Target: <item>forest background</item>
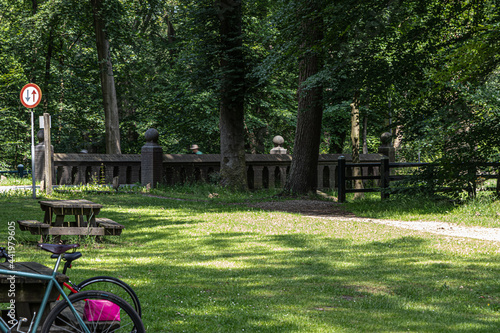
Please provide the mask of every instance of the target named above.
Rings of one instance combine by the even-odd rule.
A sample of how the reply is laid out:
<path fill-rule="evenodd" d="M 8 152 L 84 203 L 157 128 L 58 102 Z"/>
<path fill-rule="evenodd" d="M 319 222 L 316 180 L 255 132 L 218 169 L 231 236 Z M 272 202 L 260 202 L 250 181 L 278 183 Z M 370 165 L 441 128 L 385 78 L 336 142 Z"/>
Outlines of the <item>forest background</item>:
<path fill-rule="evenodd" d="M 42 0 L 20 1 L 0 0 L 0 169 L 12 169 L 18 164 L 30 165 L 30 112 L 20 104 L 20 89 L 28 82 L 39 84 L 44 97 L 35 111 L 36 118 L 46 111 L 52 115 L 52 142 L 56 152 L 139 153 L 144 142 L 143 135 L 148 128 L 156 128 L 160 134 L 160 143 L 166 153 L 189 153 L 190 144 L 197 143 L 204 153 L 220 153 L 237 157 L 242 153 L 269 153 L 274 135 L 283 135 L 286 147 L 296 160 L 314 160 L 318 153 L 375 152 L 381 133 L 389 131 L 395 136 L 399 160 L 439 161 L 451 165 L 466 161 L 499 161 L 500 121 L 499 63 L 500 59 L 499 0 L 367 0 L 363 1 L 259 0 L 240 1 L 232 0 L 163 1 L 149 0 Z"/>

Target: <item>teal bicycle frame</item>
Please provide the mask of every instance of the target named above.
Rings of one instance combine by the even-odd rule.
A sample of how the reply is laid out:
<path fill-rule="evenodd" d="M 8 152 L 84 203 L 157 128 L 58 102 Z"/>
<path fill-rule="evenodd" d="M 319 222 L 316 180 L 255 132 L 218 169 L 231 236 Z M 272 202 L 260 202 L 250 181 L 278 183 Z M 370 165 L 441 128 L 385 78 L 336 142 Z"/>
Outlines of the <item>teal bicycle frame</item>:
<path fill-rule="evenodd" d="M 53 286 L 55 285 L 61 295 L 68 303 L 71 310 L 78 320 L 79 323 L 86 333 L 91 333 L 88 329 L 65 293 L 62 287 L 57 283 L 56 276 L 63 254 L 60 254 L 55 265 L 52 275 L 48 275 L 15 271 L 0 269 L 0 274 L 12 276 L 20 276 L 30 278 L 34 278 L 49 281 L 40 307 L 32 321 L 26 333 L 36 332 L 47 304 L 49 296 Z M 0 316 L 0 332 L 5 333 L 10 333 L 17 323 L 19 329 L 22 322 L 22 320 L 10 327 Z"/>

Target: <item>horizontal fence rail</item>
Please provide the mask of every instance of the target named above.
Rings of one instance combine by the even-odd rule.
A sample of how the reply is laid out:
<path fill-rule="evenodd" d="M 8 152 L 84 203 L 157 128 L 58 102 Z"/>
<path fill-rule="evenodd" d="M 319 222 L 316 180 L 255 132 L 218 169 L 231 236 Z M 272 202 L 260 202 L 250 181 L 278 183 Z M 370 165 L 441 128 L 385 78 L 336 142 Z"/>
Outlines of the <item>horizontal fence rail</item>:
<path fill-rule="evenodd" d="M 25 170 L 24 166 L 21 163 L 19 166 L 18 164 L 17 170 L 4 171 L 0 171 L 0 175 L 9 174 L 17 174 L 18 177 L 22 178 L 28 175 L 28 174 L 32 174 L 30 170 Z"/>
<path fill-rule="evenodd" d="M 359 193 L 380 192 L 382 200 L 389 198 L 391 193 L 394 189 L 391 187 L 391 183 L 408 179 L 412 175 L 402 174 L 394 174 L 393 170 L 400 169 L 413 169 L 427 167 L 439 167 L 430 163 L 391 163 L 387 157 L 382 157 L 379 162 L 373 162 L 349 163 L 343 155 L 338 158 L 338 171 L 337 175 L 338 193 L 338 202 L 346 202 L 346 193 Z M 484 163 L 474 163 L 464 168 L 472 171 L 471 182 L 475 186 L 480 179 L 497 179 L 496 187 L 484 187 L 484 190 L 496 191 L 500 195 L 500 163 L 496 162 L 486 162 Z M 357 180 L 373 180 L 373 187 L 368 187 L 358 188 L 348 187 L 348 183 Z M 435 192 L 456 191 L 456 188 L 442 187 L 437 187 L 432 184 Z M 477 169 L 481 167 L 492 168 L 496 170 L 492 172 L 485 172 L 477 173 Z M 362 169 L 361 176 L 352 176 L 354 167 Z M 372 174 L 368 174 L 364 171 L 367 168 L 372 168 L 378 171 Z M 474 188 L 468 190 L 474 193 L 478 189 Z M 431 176 L 431 182 L 436 180 Z"/>

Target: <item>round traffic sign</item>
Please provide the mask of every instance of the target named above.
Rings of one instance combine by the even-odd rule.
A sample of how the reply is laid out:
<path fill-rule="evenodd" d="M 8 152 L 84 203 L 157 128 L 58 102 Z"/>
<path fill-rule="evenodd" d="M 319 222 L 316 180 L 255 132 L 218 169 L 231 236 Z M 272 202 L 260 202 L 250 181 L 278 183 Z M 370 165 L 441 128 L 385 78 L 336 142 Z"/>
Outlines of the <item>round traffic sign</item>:
<path fill-rule="evenodd" d="M 25 107 L 29 108 L 33 108 L 37 106 L 41 100 L 42 94 L 40 87 L 38 85 L 31 83 L 29 83 L 24 86 L 21 90 L 20 97 L 21 102 Z"/>

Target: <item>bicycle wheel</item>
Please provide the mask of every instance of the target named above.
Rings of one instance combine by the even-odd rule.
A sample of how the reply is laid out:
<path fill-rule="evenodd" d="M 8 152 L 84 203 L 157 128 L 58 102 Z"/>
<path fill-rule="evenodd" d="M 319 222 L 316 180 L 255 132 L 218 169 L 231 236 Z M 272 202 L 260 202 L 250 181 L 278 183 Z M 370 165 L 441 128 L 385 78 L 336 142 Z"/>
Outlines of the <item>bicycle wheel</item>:
<path fill-rule="evenodd" d="M 91 291 L 85 291 L 70 295 L 69 299 L 71 303 L 75 308 L 78 315 L 83 321 L 87 329 L 92 333 L 114 332 L 115 333 L 146 333 L 141 319 L 129 303 L 117 296 L 106 292 L 93 290 Z M 77 333 L 85 332 L 84 328 L 81 327 L 75 315 L 72 311 L 67 301 L 64 300 L 57 303 L 48 315 L 43 325 L 41 332 L 46 333 L 66 332 Z"/>
<path fill-rule="evenodd" d="M 141 305 L 138 297 L 132 288 L 126 283 L 119 279 L 113 277 L 107 276 L 98 276 L 87 279 L 78 284 L 76 289 L 79 291 L 90 290 L 99 290 L 109 292 L 118 296 L 122 298 L 130 304 L 131 304 L 141 318 L 142 316 Z"/>

